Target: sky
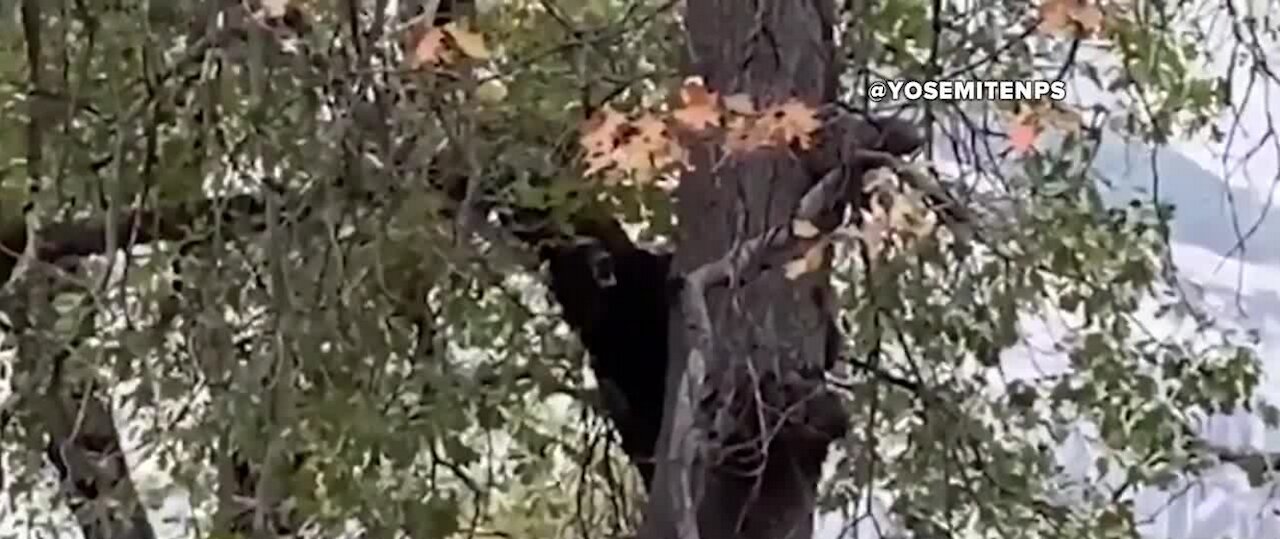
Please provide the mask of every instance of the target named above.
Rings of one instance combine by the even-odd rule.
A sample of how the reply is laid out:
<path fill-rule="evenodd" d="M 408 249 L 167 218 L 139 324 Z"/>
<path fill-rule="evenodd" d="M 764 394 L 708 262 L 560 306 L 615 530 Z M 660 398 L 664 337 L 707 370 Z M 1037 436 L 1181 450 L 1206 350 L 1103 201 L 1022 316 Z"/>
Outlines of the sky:
<path fill-rule="evenodd" d="M 1148 193 L 1159 177 L 1160 199 L 1176 206 L 1172 235 L 1173 259 L 1184 284 L 1214 316 L 1240 327 L 1258 330 L 1261 340 L 1257 350 L 1267 373 L 1258 394 L 1280 404 L 1280 215 L 1280 186 L 1280 162 L 1275 139 L 1264 136 L 1278 118 L 1273 110 L 1280 109 L 1280 89 L 1260 84 L 1246 94 L 1247 70 L 1239 70 L 1233 80 L 1236 114 L 1223 113 L 1221 125 L 1229 129 L 1238 116 L 1234 138 L 1229 144 L 1214 144 L 1206 139 L 1183 141 L 1160 148 L 1125 141 L 1112 133 L 1104 140 L 1094 170 L 1109 181 L 1113 200 L 1122 201 L 1140 189 Z M 1194 482 L 1181 481 L 1166 491 L 1147 489 L 1136 494 L 1135 507 L 1147 538 L 1158 539 L 1280 539 L 1280 481 L 1251 489 L 1242 469 L 1227 463 L 1209 471 Z M 1266 428 L 1258 417 L 1240 413 L 1210 418 L 1201 433 L 1210 443 L 1237 453 L 1266 452 L 1280 453 L 1280 431 Z M 1030 373 L 1062 367 L 1063 357 L 1045 352 L 1062 332 L 1050 322 L 1028 320 L 1023 333 L 1032 344 L 1006 353 L 1003 368 Z M 1096 482 L 1090 428 L 1081 426 L 1060 449 L 1059 458 L 1068 475 L 1085 483 Z M 838 516 L 820 516 L 817 539 L 878 538 L 871 519 L 850 527 Z M 1067 101 L 1107 99 L 1073 83 Z M 1213 46 L 1223 51 L 1227 27 L 1217 26 Z M 1224 65 L 1221 60 L 1203 68 L 1221 74 Z M 1248 2 L 1256 9 L 1270 5 L 1264 1 Z"/>

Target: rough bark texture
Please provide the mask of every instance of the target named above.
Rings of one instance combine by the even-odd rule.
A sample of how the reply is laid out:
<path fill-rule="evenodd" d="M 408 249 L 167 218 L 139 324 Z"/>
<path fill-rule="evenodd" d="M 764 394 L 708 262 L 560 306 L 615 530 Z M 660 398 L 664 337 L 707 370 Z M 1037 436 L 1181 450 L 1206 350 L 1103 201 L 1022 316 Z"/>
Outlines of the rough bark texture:
<path fill-rule="evenodd" d="M 830 441 L 843 433 L 847 421 L 837 400 L 823 388 L 823 371 L 836 352 L 828 276 L 823 270 L 788 281 L 777 266 L 813 243 L 790 235 L 788 224 L 799 213 L 829 232 L 846 203 L 860 204 L 860 174 L 866 167 L 892 164 L 893 156 L 913 152 L 920 142 L 912 127 L 902 122 L 878 122 L 845 116 L 828 119 L 813 150 L 774 149 L 722 162 L 714 147 L 695 148 L 696 169 L 686 174 L 676 196 L 681 228 L 676 256 L 640 250 L 612 219 L 583 215 L 574 221 L 576 237 L 563 237 L 557 227 L 508 225 L 509 231 L 536 249 L 549 268 L 551 290 L 591 355 L 591 365 L 601 383 L 605 407 L 651 493 L 644 537 L 761 538 L 808 537 L 811 533 L 816 482 Z M 762 107 L 794 96 L 818 107 L 835 98 L 837 65 L 832 36 L 833 9 L 830 0 L 688 0 L 689 73 L 702 76 L 711 89 L 723 93 L 748 92 Z M 41 262 L 57 263 L 146 242 L 182 240 L 203 219 L 214 217 L 248 232 L 261 232 L 263 205 L 249 196 L 149 210 L 125 209 L 112 217 L 46 226 L 30 252 Z M 8 280 L 28 240 L 23 222 L 0 222 L 0 283 Z M 255 464 L 236 456 L 227 463 L 231 496 L 250 497 L 259 482 Z M 445 177 L 442 188 L 466 214 L 469 200 L 467 179 Z M 696 522 L 682 519 L 689 504 Z M 252 527 L 240 521 L 230 526 L 241 531 Z"/>
<path fill-rule="evenodd" d="M 703 270 L 775 229 L 788 226 L 802 199 L 818 179 L 797 154 L 780 148 L 719 163 L 718 149 L 707 147 L 696 153 L 695 169 L 685 174 L 677 192 L 680 233 L 674 271 L 689 278 L 693 296 L 673 318 L 667 417 L 656 480 L 643 534 L 646 539 L 687 538 L 798 538 L 811 536 L 816 486 L 829 441 L 843 434 L 847 421 L 837 400 L 823 388 L 823 369 L 832 343 L 830 313 L 822 302 L 830 293 L 827 273 L 819 271 L 789 281 L 778 268 L 743 279 L 744 264 L 731 264 L 731 270 L 715 279 L 728 284 L 696 281 Z M 817 107 L 835 98 L 836 69 L 832 33 L 833 8 L 829 0 L 763 1 L 689 0 L 686 13 L 691 73 L 702 76 L 711 90 L 725 94 L 746 92 L 764 106 L 795 97 Z M 689 312 L 702 300 L 704 313 Z"/>

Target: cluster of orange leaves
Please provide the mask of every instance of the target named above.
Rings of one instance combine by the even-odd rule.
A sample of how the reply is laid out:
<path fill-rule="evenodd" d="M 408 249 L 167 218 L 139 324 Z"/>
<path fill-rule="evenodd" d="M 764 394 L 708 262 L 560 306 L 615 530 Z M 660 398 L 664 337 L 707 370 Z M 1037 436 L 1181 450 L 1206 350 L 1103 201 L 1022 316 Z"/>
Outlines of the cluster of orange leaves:
<path fill-rule="evenodd" d="M 1033 105 L 1020 105 L 1018 110 L 1013 116 L 1009 124 L 1008 133 L 1010 147 L 1015 151 L 1021 153 L 1029 152 L 1035 147 L 1035 143 L 1041 133 L 1047 128 L 1054 128 L 1064 132 L 1071 133 L 1078 132 L 1083 124 L 1082 119 L 1078 113 L 1062 106 L 1044 102 Z"/>
<path fill-rule="evenodd" d="M 1067 34 L 1082 37 L 1088 37 L 1095 34 L 1101 30 L 1104 20 L 1104 13 L 1095 0 L 1043 0 L 1039 8 L 1041 21 L 1039 29 L 1044 33 L 1059 35 Z"/>
<path fill-rule="evenodd" d="M 759 110 L 750 96 L 743 94 L 723 96 L 707 88 L 701 77 L 688 77 L 673 98 L 673 106 L 666 112 L 649 111 L 629 117 L 605 104 L 582 124 L 579 138 L 588 177 L 603 174 L 609 183 L 627 177 L 640 182 L 650 181 L 662 173 L 689 166 L 687 151 L 681 141 L 681 134 L 705 137 L 721 136 L 725 150 L 730 153 L 743 153 L 766 147 L 783 147 L 795 144 L 801 148 L 811 148 L 814 134 L 821 125 L 814 108 L 794 98 Z"/>
<path fill-rule="evenodd" d="M 489 59 L 490 54 L 482 34 L 471 31 L 455 22 L 451 22 L 442 26 L 420 26 L 415 28 L 410 40 L 411 47 L 408 57 L 409 69 L 421 69 L 427 66 L 446 65 L 457 61 L 459 56 L 477 60 Z"/>
<path fill-rule="evenodd" d="M 672 108 L 664 113 L 645 112 L 631 118 L 607 106 L 603 107 L 582 125 L 579 142 L 583 151 L 587 176 L 603 176 L 607 184 L 629 177 L 636 181 L 650 181 L 664 171 L 689 166 L 687 153 L 679 135 L 686 134 L 719 141 L 727 154 L 739 154 L 763 148 L 796 146 L 805 150 L 813 146 L 815 134 L 822 125 L 814 108 L 794 99 L 758 109 L 752 99 L 744 94 L 721 96 L 707 88 L 699 77 L 690 77 L 680 86 Z M 862 227 L 842 230 L 836 235 L 860 241 L 874 261 L 888 246 L 908 243 L 933 231 L 937 218 L 924 203 L 923 196 L 902 183 L 899 177 L 886 169 L 877 169 L 865 179 L 866 189 L 873 194 L 870 210 L 862 210 Z M 812 222 L 797 219 L 792 225 L 792 232 L 803 244 L 805 252 L 784 266 L 785 276 L 794 279 L 823 267 L 835 237 L 823 234 Z"/>
<path fill-rule="evenodd" d="M 1052 36 L 1067 36 L 1075 38 L 1087 38 L 1100 33 L 1105 19 L 1100 0 L 1042 0 L 1039 9 L 1040 22 L 1038 28 L 1039 32 Z M 1081 119 L 1077 113 L 1047 104 L 1040 104 L 1030 107 L 1020 106 L 1010 119 L 1008 126 L 1009 145 L 1015 152 L 1024 153 L 1032 150 L 1041 132 L 1048 126 L 1071 132 L 1078 130 L 1081 125 Z"/>

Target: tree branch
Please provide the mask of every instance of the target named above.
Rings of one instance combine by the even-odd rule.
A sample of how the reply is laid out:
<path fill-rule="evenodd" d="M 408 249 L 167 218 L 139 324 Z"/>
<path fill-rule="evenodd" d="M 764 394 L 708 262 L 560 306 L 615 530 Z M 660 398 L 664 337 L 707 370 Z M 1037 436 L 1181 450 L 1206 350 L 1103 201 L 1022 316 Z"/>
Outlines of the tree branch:
<path fill-rule="evenodd" d="M 34 252 L 37 262 L 56 263 L 61 260 L 105 253 L 109 245 L 124 247 L 160 241 L 175 241 L 187 238 L 197 221 L 204 217 L 220 215 L 223 222 L 243 223 L 245 219 L 261 216 L 266 207 L 253 195 L 239 195 L 230 198 L 205 200 L 193 203 L 171 205 L 161 210 L 126 209 L 116 212 L 114 233 L 108 233 L 108 216 L 52 224 L 40 230 Z M 8 280 L 19 258 L 27 247 L 28 238 L 25 223 L 0 223 L 0 284 Z M 255 230 L 262 229 L 263 223 L 250 221 Z"/>
<path fill-rule="evenodd" d="M 833 113 L 829 111 L 817 136 L 819 145 L 801 155 L 801 161 L 812 177 L 820 177 L 828 171 L 843 166 L 854 164 L 856 154 L 861 151 L 872 150 L 895 156 L 911 155 L 922 146 L 924 141 L 919 134 L 920 128 L 913 123 L 893 117 L 878 118 L 851 114 L 837 110 Z"/>

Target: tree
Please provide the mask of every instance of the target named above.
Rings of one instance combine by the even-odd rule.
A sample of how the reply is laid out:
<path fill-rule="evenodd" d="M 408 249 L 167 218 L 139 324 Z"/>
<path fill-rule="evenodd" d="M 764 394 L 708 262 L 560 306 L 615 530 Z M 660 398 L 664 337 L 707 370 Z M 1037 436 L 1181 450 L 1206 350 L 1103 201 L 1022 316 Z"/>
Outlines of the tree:
<path fill-rule="evenodd" d="M 521 521 L 491 514 L 500 495 L 566 483 L 557 460 L 583 461 L 580 485 L 593 502 L 648 497 L 638 530 L 619 507 L 575 524 L 587 536 L 604 525 L 645 538 L 807 537 L 832 446 L 844 506 L 889 490 L 902 527 L 923 538 L 1018 529 L 1029 535 L 1125 536 L 1137 526 L 1124 492 L 1195 468 L 1210 453 L 1187 434 L 1195 413 L 1249 406 L 1259 372 L 1250 348 L 1228 333 L 1210 350 L 1134 329 L 1142 300 L 1176 286 L 1167 257 L 1168 208 L 1157 198 L 1110 206 L 1085 165 L 1104 136 L 1100 121 L 1057 103 L 917 103 L 919 122 L 859 106 L 868 74 L 886 65 L 914 78 L 1047 79 L 1029 59 L 1066 59 L 1055 78 L 1075 74 L 1129 93 L 1144 106 L 1121 126 L 1159 145 L 1181 127 L 1202 128 L 1223 103 L 1215 80 L 1195 76 L 1174 52 L 1196 40 L 1150 23 L 1186 15 L 1182 8 L 1050 0 L 1038 6 L 961 7 L 898 0 L 872 4 L 704 0 L 676 3 L 573 2 L 360 2 L 54 3 L 25 0 L 0 55 L 0 108 L 26 122 L 0 149 L 7 167 L 0 189 L 0 274 L 7 346 L 16 346 L 16 405 L 4 408 L 0 430 L 46 452 L 85 537 L 152 537 L 107 398 L 158 417 L 147 440 L 185 489 L 215 505 L 214 534 L 332 533 L 353 521 L 372 535 L 448 536 Z M 1057 429 L 1078 420 L 1095 421 L 1125 482 L 1116 492 L 1069 506 L 1055 499 L 1050 441 Z M 1045 378 L 1010 382 L 993 398 L 986 379 L 1017 340 L 1021 316 L 1048 304 L 1081 319 L 1068 350 L 1074 369 Z M 609 419 L 624 454 L 641 479 L 631 487 L 593 444 L 563 441 L 585 427 L 545 422 L 530 403 L 563 392 Z M 949 154 L 954 161 L 1002 180 L 969 190 L 917 161 Z M 1113 71 L 1075 62 L 1091 34 L 1120 62 Z M 534 274 L 543 263 L 555 307 L 542 306 L 514 276 Z M 598 391 L 576 369 L 576 343 L 586 348 Z M 538 518 L 567 520 L 564 500 L 548 500 Z M 1216 327 L 1173 293 L 1169 302 L 1203 322 L 1200 339 Z M 856 370 L 853 382 L 829 383 L 832 370 Z M 992 117 L 1008 123 L 1003 137 L 987 133 Z M 1026 44 L 1032 38 L 1060 45 L 1044 52 Z M 636 238 L 666 239 L 668 253 Z M 561 319 L 577 336 L 554 334 Z"/>

